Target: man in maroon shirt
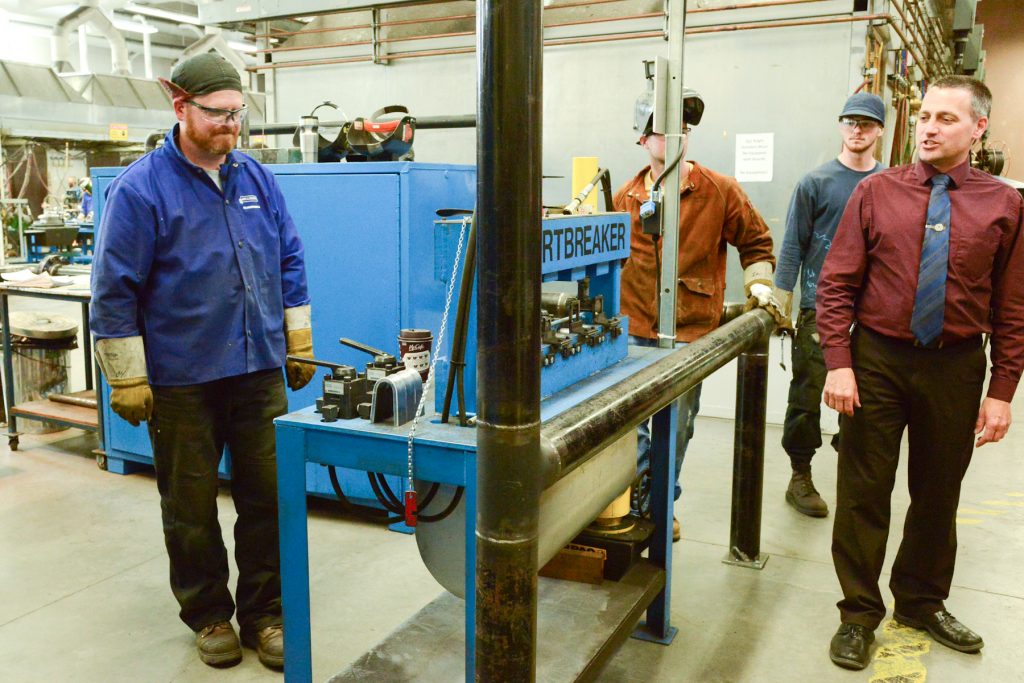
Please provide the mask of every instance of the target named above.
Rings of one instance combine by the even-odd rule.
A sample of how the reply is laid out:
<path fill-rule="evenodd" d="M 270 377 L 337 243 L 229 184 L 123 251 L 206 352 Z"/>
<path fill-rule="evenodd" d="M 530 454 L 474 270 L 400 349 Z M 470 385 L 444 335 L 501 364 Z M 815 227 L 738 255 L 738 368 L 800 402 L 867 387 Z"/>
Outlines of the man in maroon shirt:
<path fill-rule="evenodd" d="M 1024 252 L 1022 198 L 1006 185 L 969 166 L 969 149 L 987 128 L 992 94 L 984 84 L 965 76 L 947 76 L 932 82 L 923 100 L 916 131 L 919 163 L 878 172 L 860 183 L 850 199 L 825 262 L 818 289 L 817 316 L 826 365 L 825 403 L 841 413 L 837 506 L 831 552 L 844 597 L 838 604 L 842 624 L 830 644 L 830 658 L 839 666 L 861 670 L 868 664 L 873 632 L 886 614 L 878 585 L 890 522 L 890 502 L 904 429 L 909 431 L 908 479 L 911 502 L 890 580 L 896 622 L 926 631 L 939 643 L 963 652 L 979 652 L 984 641 L 945 610 L 956 557 L 956 516 L 961 483 L 975 447 L 1001 440 L 1010 425 L 1010 404 L 1024 365 Z M 992 370 L 987 396 L 982 400 L 986 363 L 982 341 L 990 333 Z"/>

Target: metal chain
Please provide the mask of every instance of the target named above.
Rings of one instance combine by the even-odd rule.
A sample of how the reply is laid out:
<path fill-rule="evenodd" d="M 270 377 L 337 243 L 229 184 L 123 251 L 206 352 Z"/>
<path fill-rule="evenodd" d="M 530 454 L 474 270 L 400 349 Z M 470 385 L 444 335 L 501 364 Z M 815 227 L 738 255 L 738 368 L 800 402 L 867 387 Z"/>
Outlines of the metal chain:
<path fill-rule="evenodd" d="M 453 295 L 454 287 L 459 268 L 467 225 L 475 219 L 475 213 L 463 219 L 448 289 L 441 323 L 428 377 L 423 387 L 419 403 L 416 409 L 408 437 L 407 448 L 407 491 L 414 491 L 414 439 L 419 418 L 423 411 L 428 392 L 434 381 L 436 366 L 442 345 Z"/>

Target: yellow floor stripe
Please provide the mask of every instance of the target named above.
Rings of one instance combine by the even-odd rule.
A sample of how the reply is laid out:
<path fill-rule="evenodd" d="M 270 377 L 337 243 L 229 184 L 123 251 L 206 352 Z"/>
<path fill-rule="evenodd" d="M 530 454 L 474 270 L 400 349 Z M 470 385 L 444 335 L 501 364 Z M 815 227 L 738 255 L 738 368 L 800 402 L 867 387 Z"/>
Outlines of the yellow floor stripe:
<path fill-rule="evenodd" d="M 979 524 L 984 520 L 978 519 L 974 519 L 958 517 L 957 516 L 956 521 L 957 524 L 970 525 L 975 525 Z"/>
<path fill-rule="evenodd" d="M 999 516 L 1005 514 L 1005 511 L 993 510 L 982 510 L 967 508 L 958 508 L 958 514 L 980 515 L 991 516 Z"/>
<path fill-rule="evenodd" d="M 1004 507 L 1024 507 L 1024 501 L 1008 501 L 991 500 L 987 501 L 983 501 L 983 505 L 988 505 Z"/>
<path fill-rule="evenodd" d="M 924 683 L 927 677 L 926 668 L 919 658 L 930 651 L 931 641 L 924 631 L 903 626 L 890 619 L 883 625 L 879 646 L 874 655 L 870 683 Z"/>

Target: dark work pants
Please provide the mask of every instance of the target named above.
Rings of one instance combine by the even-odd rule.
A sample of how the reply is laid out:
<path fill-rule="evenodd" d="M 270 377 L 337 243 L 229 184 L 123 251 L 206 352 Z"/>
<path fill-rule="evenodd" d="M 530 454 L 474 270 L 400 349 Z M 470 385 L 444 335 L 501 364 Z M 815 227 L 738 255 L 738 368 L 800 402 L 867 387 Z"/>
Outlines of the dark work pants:
<path fill-rule="evenodd" d="M 281 369 L 272 369 L 190 386 L 154 386 L 155 413 L 149 427 L 161 504 L 165 541 L 169 556 L 171 589 L 180 605 L 180 618 L 196 632 L 213 623 L 230 620 L 236 608 L 228 587 L 229 567 L 217 515 L 218 466 L 225 444 L 231 455 L 231 493 L 238 516 L 234 529 L 236 563 L 239 571 L 236 593 L 239 624 L 243 632 L 254 633 L 267 626 L 281 623 L 281 600 L 274 418 L 288 411 Z"/>
<path fill-rule="evenodd" d="M 814 453 L 822 444 L 820 425 L 820 405 L 826 374 L 825 364 L 816 325 L 815 309 L 801 309 L 798 315 L 795 336 L 792 348 L 792 377 L 789 390 L 787 408 L 783 427 L 782 446 L 790 457 L 793 469 L 803 471 L 809 470 Z"/>
<path fill-rule="evenodd" d="M 890 521 L 890 506 L 903 432 L 907 428 L 909 441 L 908 480 L 910 499 L 900 548 L 892 568 L 890 586 L 895 598 L 895 612 L 913 618 L 943 609 L 952 581 L 957 545 L 955 520 L 962 480 L 973 453 L 973 431 L 979 408 L 986 364 L 980 340 L 936 350 L 920 349 L 859 327 L 853 332 L 852 353 L 861 406 L 852 417 L 841 416 L 842 439 L 839 446 L 837 506 L 833 532 L 832 556 L 844 596 L 838 604 L 842 621 L 876 629 L 886 612 L 878 584 L 884 560 Z"/>

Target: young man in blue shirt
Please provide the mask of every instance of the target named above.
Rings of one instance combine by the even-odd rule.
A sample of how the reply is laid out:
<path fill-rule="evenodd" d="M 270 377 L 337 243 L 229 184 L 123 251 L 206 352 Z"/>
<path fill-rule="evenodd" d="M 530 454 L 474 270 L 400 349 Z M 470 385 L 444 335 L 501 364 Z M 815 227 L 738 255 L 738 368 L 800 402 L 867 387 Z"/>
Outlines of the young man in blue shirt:
<path fill-rule="evenodd" d="M 782 445 L 791 459 L 792 475 L 785 496 L 787 502 L 801 513 L 813 517 L 827 517 L 829 508 L 814 486 L 811 475 L 811 461 L 815 452 L 822 444 L 820 428 L 820 406 L 826 371 L 816 326 L 815 305 L 818 276 L 849 198 L 860 180 L 884 168 L 874 158 L 875 148 L 882 136 L 886 108 L 879 96 L 858 92 L 848 99 L 839 118 L 839 131 L 842 137 L 842 149 L 839 155 L 811 171 L 799 181 L 792 197 L 787 217 L 787 226 L 775 276 L 776 298 L 783 306 L 786 317 L 791 315 L 793 292 L 799 274 L 801 281 L 801 294 L 792 353 L 793 376 L 791 381 L 783 432 Z"/>
<path fill-rule="evenodd" d="M 134 425 L 147 420 L 153 447 L 172 591 L 181 606 L 180 618 L 195 631 L 200 660 L 212 666 L 231 666 L 243 657 L 239 640 L 230 622 L 236 607 L 242 643 L 255 649 L 264 665 L 283 667 L 274 418 L 288 410 L 282 374 L 286 353 L 312 356 L 311 317 L 302 246 L 273 175 L 249 156 L 233 151 L 245 110 L 239 73 L 218 55 L 203 53 L 179 64 L 164 85 L 171 97 L 178 123 L 167 135 L 163 146 L 127 167 L 109 187 L 98 234 L 92 279 L 91 325 L 99 362 L 111 388 L 111 409 Z M 232 495 L 238 516 L 234 531 L 238 581 L 234 601 L 229 591 L 227 555 L 217 517 L 218 463 L 226 444 L 232 454 Z M 311 379 L 313 366 L 286 363 L 287 384 L 296 391 Z"/>

